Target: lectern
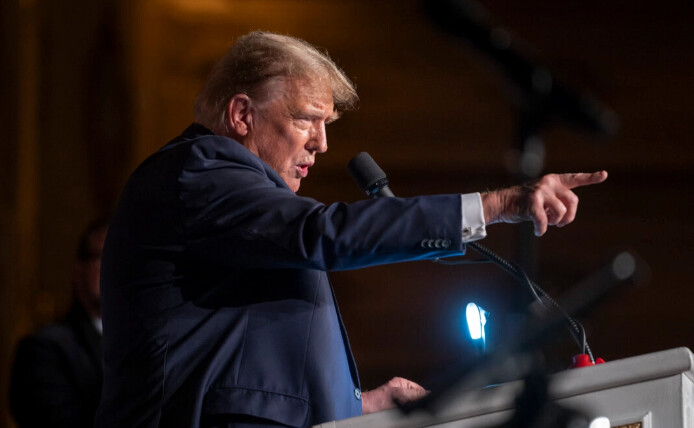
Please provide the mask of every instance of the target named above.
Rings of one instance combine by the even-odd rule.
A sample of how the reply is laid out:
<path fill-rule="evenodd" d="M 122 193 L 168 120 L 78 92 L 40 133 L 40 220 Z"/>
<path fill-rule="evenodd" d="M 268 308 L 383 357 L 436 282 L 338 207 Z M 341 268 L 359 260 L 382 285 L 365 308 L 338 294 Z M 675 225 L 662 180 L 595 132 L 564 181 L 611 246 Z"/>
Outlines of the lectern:
<path fill-rule="evenodd" d="M 694 357 L 689 349 L 682 347 L 587 367 L 569 370 L 550 376 L 549 394 L 552 400 L 562 406 L 577 410 L 592 418 L 602 416 L 609 417 L 612 427 L 629 428 L 694 428 Z M 513 413 L 515 399 L 523 387 L 522 382 L 511 382 L 474 391 L 461 391 L 455 394 L 433 415 L 423 411 L 417 411 L 407 415 L 396 409 L 344 420 L 324 423 L 316 426 L 323 428 L 381 428 L 456 427 L 472 428 L 493 427 L 509 419 Z"/>

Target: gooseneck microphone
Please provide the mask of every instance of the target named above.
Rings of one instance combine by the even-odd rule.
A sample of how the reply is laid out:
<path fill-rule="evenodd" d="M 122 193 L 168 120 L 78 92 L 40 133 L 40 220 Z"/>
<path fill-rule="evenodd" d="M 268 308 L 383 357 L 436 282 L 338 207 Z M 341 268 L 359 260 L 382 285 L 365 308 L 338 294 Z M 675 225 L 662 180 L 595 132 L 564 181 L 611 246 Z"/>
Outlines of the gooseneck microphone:
<path fill-rule="evenodd" d="M 469 242 L 465 244 L 486 258 L 489 262 L 494 263 L 521 283 L 527 286 L 535 299 L 545 308 L 559 311 L 566 319 L 570 333 L 583 353 L 588 355 L 591 362 L 595 362 L 591 349 L 587 342 L 585 330 L 581 324 L 562 309 L 558 303 L 545 291 L 537 284 L 530 279 L 520 266 L 506 260 L 487 248 L 476 242 Z M 361 189 L 371 198 L 394 197 L 394 195 L 388 186 L 388 181 L 384 171 L 380 168 L 369 154 L 362 151 L 348 162 L 348 170 Z M 449 265 L 473 263 L 476 261 L 469 260 L 449 262 L 437 259 L 433 262 Z"/>
<path fill-rule="evenodd" d="M 388 180 L 384 171 L 380 168 L 369 154 L 365 152 L 361 152 L 349 161 L 348 166 L 349 171 L 359 187 L 365 191 L 367 196 L 371 198 L 394 197 L 394 195 L 388 186 Z"/>

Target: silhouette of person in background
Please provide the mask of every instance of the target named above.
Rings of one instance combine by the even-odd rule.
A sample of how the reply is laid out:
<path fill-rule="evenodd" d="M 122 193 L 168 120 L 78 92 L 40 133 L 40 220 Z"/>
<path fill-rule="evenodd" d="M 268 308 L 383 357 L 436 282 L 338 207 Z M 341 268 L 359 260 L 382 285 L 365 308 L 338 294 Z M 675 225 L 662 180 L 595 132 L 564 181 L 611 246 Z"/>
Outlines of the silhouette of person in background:
<path fill-rule="evenodd" d="M 10 387 L 10 408 L 19 428 L 44 426 L 49 427 L 92 427 L 100 398 L 103 375 L 101 345 L 100 268 L 101 254 L 108 226 L 107 217 L 93 221 L 82 235 L 77 251 L 72 280 L 73 292 L 73 302 L 70 310 L 62 321 L 46 326 L 36 333 L 21 340 L 17 347 L 15 359 L 12 369 Z"/>

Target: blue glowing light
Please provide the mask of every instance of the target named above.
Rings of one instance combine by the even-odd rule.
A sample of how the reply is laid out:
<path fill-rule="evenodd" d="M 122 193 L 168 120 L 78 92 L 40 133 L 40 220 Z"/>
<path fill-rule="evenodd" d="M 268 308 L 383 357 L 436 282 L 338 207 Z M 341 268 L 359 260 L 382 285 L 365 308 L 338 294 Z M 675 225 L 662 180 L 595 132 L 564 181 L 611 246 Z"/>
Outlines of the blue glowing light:
<path fill-rule="evenodd" d="M 468 328 L 470 335 L 473 340 L 485 340 L 485 336 L 484 327 L 486 323 L 486 316 L 487 312 L 476 304 L 474 303 L 469 303 L 466 307 L 466 317 Z"/>

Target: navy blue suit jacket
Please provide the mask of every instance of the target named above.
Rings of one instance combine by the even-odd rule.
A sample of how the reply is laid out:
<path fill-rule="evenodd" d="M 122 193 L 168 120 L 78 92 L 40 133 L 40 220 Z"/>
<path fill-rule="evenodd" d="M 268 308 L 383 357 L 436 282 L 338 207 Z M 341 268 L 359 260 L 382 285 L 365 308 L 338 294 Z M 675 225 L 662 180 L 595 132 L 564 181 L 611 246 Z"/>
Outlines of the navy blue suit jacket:
<path fill-rule="evenodd" d="M 75 302 L 64 320 L 46 327 L 35 334 L 25 338 L 18 344 L 15 361 L 12 368 L 9 399 L 10 408 L 18 426 L 22 428 L 41 427 L 54 427 L 89 428 L 93 426 L 102 386 L 101 349 L 101 336 L 84 310 L 79 303 Z"/>
<path fill-rule="evenodd" d="M 460 195 L 367 200 L 352 204 L 337 203 L 327 206 L 309 198 L 297 196 L 267 164 L 238 143 L 195 124 L 147 160 L 130 176 L 106 240 L 102 265 L 102 283 L 105 377 L 102 399 L 97 418 L 97 427 L 197 427 L 204 415 L 233 414 L 252 415 L 297 428 L 362 414 L 358 375 L 326 271 L 462 254 Z M 439 240 L 440 249 L 431 249 L 431 239 Z"/>

